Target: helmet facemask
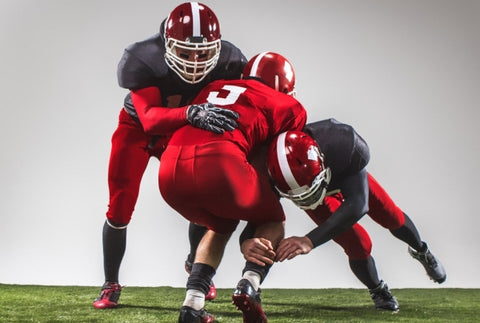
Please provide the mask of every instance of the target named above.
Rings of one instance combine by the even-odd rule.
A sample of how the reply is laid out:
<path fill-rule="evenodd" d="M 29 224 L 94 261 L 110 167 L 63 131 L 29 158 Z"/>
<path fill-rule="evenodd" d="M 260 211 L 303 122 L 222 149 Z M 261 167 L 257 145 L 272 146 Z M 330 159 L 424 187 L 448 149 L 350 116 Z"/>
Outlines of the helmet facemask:
<path fill-rule="evenodd" d="M 283 192 L 277 188 L 277 190 L 281 196 L 289 199 L 293 201 L 296 205 L 302 209 L 307 210 L 312 210 L 321 205 L 322 205 L 327 192 L 327 188 L 329 183 L 331 179 L 331 170 L 327 167 L 322 170 L 314 179 L 311 186 L 304 185 L 298 188 L 291 190 L 286 193 Z"/>
<path fill-rule="evenodd" d="M 193 84 L 200 82 L 214 69 L 220 56 L 221 40 L 219 39 L 209 42 L 208 43 L 204 37 L 191 37 L 184 41 L 171 38 L 167 39 L 166 44 L 166 48 L 165 59 L 168 66 L 183 80 L 188 83 Z"/>
<path fill-rule="evenodd" d="M 287 198 L 303 210 L 312 210 L 323 204 L 331 178 L 331 169 L 325 166 L 325 158 L 320 148 L 315 140 L 306 133 L 299 131 L 287 131 L 278 135 L 272 142 L 269 147 L 267 164 L 268 172 L 273 184 L 281 197 Z"/>

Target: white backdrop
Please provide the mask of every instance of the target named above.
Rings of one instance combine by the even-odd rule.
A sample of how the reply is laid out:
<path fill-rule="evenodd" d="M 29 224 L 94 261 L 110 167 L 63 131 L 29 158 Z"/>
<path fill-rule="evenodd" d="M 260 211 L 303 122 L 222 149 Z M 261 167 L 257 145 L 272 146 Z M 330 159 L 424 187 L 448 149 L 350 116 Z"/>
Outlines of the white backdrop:
<path fill-rule="evenodd" d="M 307 108 L 310 121 L 331 117 L 353 125 L 370 145 L 372 158 L 368 168 L 417 225 L 423 237 L 446 267 L 449 278 L 441 287 L 480 288 L 479 264 L 480 222 L 477 208 L 480 154 L 479 134 L 480 70 L 480 1 L 415 0 L 395 1 L 370 0 L 286 1 L 211 1 L 206 1 L 220 19 L 223 38 L 232 41 L 249 57 L 263 50 L 277 51 L 288 57 L 296 70 L 298 98 Z M 154 34 L 162 20 L 180 1 L 121 1 L 0 0 L 0 152 L 0 283 L 59 285 L 101 285 L 103 281 L 101 232 L 108 201 L 107 168 L 111 138 L 126 91 L 116 84 L 116 67 L 126 45 Z M 121 270 L 121 283 L 132 286 L 184 286 L 186 279 L 183 263 L 188 250 L 186 221 L 167 206 L 159 194 L 156 176 L 160 162 L 153 158 L 145 174 L 136 210 L 128 230 L 127 250 Z M 274 266 L 264 288 L 286 288 L 363 287 L 349 270 L 347 260 L 340 247 L 330 241 L 308 255 Z M 373 237 L 373 252 L 380 275 L 393 288 L 435 288 L 419 263 L 409 257 L 406 245 L 365 216 L 361 221 Z M 218 287 L 233 288 L 239 278 L 243 263 L 235 233 L 214 279 Z M 287 235 L 303 235 L 313 227 L 313 222 L 288 202 L 284 202 L 288 214 Z"/>

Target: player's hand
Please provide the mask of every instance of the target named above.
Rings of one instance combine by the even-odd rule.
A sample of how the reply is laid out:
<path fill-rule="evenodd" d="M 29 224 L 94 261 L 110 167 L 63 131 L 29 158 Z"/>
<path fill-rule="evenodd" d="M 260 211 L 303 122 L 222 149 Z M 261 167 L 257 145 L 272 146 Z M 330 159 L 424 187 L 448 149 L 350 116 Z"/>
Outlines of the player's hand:
<path fill-rule="evenodd" d="M 264 238 L 252 238 L 244 241 L 241 246 L 241 251 L 244 256 L 246 260 L 257 264 L 261 266 L 265 266 L 266 264 L 273 265 L 275 258 L 275 253 L 271 242 Z"/>
<path fill-rule="evenodd" d="M 215 106 L 211 103 L 204 103 L 202 104 L 189 106 L 186 113 L 187 115 L 187 119 L 193 126 L 219 134 L 223 134 L 225 130 L 232 131 L 238 127 L 236 120 L 240 117 L 237 112 Z"/>
<path fill-rule="evenodd" d="M 281 262 L 285 260 L 290 260 L 298 255 L 303 254 L 307 254 L 313 249 L 313 245 L 311 241 L 308 237 L 302 237 L 292 236 L 281 241 L 277 249 L 277 253 L 276 260 Z"/>

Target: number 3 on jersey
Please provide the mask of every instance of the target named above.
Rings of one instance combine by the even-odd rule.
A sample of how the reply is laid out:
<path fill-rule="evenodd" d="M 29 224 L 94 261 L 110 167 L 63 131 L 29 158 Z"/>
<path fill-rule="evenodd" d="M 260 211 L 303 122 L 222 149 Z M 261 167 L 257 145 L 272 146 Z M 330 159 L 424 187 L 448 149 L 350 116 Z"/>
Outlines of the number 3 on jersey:
<path fill-rule="evenodd" d="M 237 86 L 229 85 L 223 85 L 222 90 L 228 91 L 228 93 L 226 97 L 218 97 L 219 93 L 218 91 L 214 91 L 210 92 L 207 101 L 215 105 L 227 105 L 234 104 L 242 93 L 246 91 L 246 88 Z"/>

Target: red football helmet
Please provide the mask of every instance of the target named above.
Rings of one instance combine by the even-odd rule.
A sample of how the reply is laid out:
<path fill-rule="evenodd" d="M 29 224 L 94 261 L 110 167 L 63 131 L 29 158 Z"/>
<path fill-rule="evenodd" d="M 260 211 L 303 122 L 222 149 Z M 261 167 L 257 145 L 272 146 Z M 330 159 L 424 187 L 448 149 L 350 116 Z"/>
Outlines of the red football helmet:
<path fill-rule="evenodd" d="M 273 52 L 264 52 L 254 56 L 254 57 L 249 60 L 244 69 L 243 73 L 243 77 L 253 77 L 261 79 L 265 84 L 274 89 L 287 94 L 294 96 L 295 75 L 293 67 L 287 59 L 281 55 Z"/>
<path fill-rule="evenodd" d="M 165 44 L 166 48 L 165 59 L 168 66 L 180 76 L 185 82 L 193 84 L 202 81 L 205 77 L 216 65 L 220 54 L 221 44 L 221 38 L 219 21 L 213 11 L 205 5 L 197 2 L 187 2 L 178 6 L 171 12 L 166 21 L 165 26 Z"/>
<path fill-rule="evenodd" d="M 324 166 L 324 157 L 316 142 L 311 137 L 304 133 L 299 131 L 288 131 L 278 135 L 269 148 L 268 157 L 268 172 L 273 181 L 276 188 L 280 195 L 291 200 L 298 206 L 303 209 L 314 209 L 323 203 L 331 177 L 331 173 L 330 168 Z"/>

